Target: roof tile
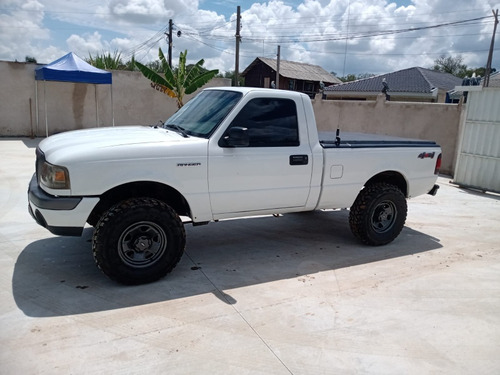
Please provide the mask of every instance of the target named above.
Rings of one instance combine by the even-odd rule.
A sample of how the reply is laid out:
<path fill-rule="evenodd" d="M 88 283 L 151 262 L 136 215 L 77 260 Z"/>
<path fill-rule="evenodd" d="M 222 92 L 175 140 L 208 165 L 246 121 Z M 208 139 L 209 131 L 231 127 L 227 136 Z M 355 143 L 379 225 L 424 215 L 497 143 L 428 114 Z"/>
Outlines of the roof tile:
<path fill-rule="evenodd" d="M 389 92 L 396 93 L 396 92 L 425 93 L 431 93 L 435 88 L 447 90 L 451 90 L 456 86 L 461 84 L 462 79 L 454 76 L 448 73 L 443 73 L 419 67 L 414 67 L 398 71 L 345 83 L 325 88 L 325 91 L 333 92 L 337 91 L 342 92 L 380 92 L 383 87 L 382 82 L 384 78 L 389 86 Z"/>

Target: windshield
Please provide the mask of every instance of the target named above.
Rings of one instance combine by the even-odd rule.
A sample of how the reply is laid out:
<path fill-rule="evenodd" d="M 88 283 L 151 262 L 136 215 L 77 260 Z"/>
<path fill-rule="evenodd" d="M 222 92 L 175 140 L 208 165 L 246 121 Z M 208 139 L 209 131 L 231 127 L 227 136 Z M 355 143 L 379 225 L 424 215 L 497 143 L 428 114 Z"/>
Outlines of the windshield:
<path fill-rule="evenodd" d="M 165 122 L 164 127 L 171 129 L 182 129 L 186 134 L 199 137 L 208 138 L 211 134 L 242 97 L 241 93 L 232 91 L 212 90 L 208 90 L 202 92 L 192 99 Z"/>

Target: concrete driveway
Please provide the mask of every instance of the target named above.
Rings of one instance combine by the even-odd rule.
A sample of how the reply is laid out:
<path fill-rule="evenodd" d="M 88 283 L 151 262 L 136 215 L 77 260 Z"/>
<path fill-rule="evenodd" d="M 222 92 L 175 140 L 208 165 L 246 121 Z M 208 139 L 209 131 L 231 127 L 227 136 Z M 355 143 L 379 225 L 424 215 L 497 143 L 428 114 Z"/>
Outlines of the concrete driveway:
<path fill-rule="evenodd" d="M 188 243 L 186 252 L 176 269 L 163 280 L 149 285 L 126 287 L 110 281 L 94 266 L 91 251 L 92 228 L 86 229 L 82 238 L 56 237 L 37 225 L 28 214 L 26 190 L 34 168 L 36 139 L 1 139 L 0 144 L 0 356 L 0 374 L 322 374 L 500 374 L 500 196 L 460 189 L 450 184 L 448 178 L 439 178 L 441 188 L 436 197 L 426 196 L 410 200 L 407 224 L 399 238 L 388 246 L 377 248 L 362 246 L 349 232 L 346 211 L 321 212 L 225 221 L 202 227 L 187 226 Z"/>

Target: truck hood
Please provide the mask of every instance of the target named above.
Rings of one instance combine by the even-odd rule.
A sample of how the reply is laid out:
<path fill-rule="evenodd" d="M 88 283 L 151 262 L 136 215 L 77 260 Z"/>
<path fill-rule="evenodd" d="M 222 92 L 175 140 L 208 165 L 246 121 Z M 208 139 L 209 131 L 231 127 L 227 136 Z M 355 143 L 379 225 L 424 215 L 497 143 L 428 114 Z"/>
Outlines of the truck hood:
<path fill-rule="evenodd" d="M 76 162 L 84 162 L 101 161 L 129 158 L 154 158 L 159 157 L 163 158 L 172 155 L 180 156 L 178 151 L 185 150 L 181 154 L 190 149 L 197 144 L 206 144 L 208 140 L 195 137 L 184 138 L 179 133 L 161 128 L 142 126 L 124 126 L 118 127 L 98 128 L 65 132 L 51 136 L 40 143 L 39 148 L 45 155 L 46 160 L 53 164 L 66 165 Z"/>

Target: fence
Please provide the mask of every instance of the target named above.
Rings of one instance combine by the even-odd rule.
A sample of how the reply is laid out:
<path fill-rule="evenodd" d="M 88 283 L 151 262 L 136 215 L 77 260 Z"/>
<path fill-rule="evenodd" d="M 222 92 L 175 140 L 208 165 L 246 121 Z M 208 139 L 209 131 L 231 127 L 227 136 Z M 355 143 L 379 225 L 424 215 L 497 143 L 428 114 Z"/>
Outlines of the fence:
<path fill-rule="evenodd" d="M 459 151 L 454 182 L 460 185 L 477 188 L 482 190 L 500 193 L 500 88 L 487 88 L 480 91 L 469 92 L 466 112 L 460 133 Z"/>

